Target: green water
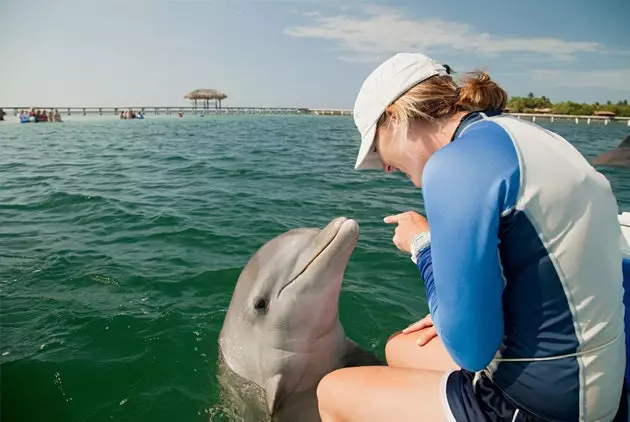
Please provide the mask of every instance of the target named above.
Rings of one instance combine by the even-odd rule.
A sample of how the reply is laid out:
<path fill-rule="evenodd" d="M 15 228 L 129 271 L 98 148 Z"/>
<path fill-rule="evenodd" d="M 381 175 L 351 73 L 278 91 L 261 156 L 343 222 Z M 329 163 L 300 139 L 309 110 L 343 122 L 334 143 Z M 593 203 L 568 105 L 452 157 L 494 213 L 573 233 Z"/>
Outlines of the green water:
<path fill-rule="evenodd" d="M 271 117 L 242 116 L 131 121 L 78 119 L 61 124 L 0 124 L 0 311 L 1 415 L 3 421 L 199 421 L 222 420 L 216 401 L 215 363 L 217 337 L 235 281 L 243 265 L 259 246 L 281 232 L 299 226 L 322 226 L 335 216 L 343 215 L 357 219 L 361 227 L 360 241 L 349 264 L 340 301 L 340 317 L 350 337 L 381 355 L 390 333 L 425 315 L 428 309 L 414 265 L 391 245 L 393 227 L 382 224 L 382 216 L 411 209 L 422 211 L 421 193 L 402 176 L 352 170 L 359 139 L 350 117 L 279 116 Z M 588 158 L 619 143 L 630 130 L 622 125 L 555 124 L 545 125 L 570 139 Z M 603 170 L 613 185 L 621 210 L 630 211 L 630 170 Z"/>

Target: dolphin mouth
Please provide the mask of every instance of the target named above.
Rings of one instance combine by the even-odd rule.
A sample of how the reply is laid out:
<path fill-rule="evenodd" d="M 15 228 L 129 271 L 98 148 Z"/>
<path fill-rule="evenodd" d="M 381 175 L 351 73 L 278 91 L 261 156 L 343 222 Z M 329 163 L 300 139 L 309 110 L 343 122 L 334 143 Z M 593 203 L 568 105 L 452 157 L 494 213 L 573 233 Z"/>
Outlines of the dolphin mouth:
<path fill-rule="evenodd" d="M 339 217 L 332 223 L 336 229 L 330 236 L 325 243 L 313 256 L 301 270 L 285 284 L 280 289 L 278 292 L 278 298 L 283 290 L 290 285 L 309 269 L 314 262 L 319 258 L 340 235 L 340 233 L 358 228 L 358 223 L 354 220 L 343 217 Z M 329 227 L 328 226 L 324 228 L 324 230 Z"/>

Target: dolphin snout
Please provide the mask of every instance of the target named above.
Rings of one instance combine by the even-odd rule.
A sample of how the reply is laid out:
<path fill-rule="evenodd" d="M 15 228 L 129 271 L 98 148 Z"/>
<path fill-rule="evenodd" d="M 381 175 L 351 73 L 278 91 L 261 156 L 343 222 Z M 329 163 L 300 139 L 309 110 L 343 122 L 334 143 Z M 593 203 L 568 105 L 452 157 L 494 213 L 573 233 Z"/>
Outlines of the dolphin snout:
<path fill-rule="evenodd" d="M 340 216 L 333 219 L 329 222 L 328 226 L 331 226 L 339 228 L 344 222 L 348 220 L 348 218 L 344 216 Z"/>
<path fill-rule="evenodd" d="M 331 220 L 327 226 L 330 227 L 334 227 L 338 229 L 339 229 L 345 224 L 346 224 L 358 227 L 358 223 L 353 219 L 344 216 L 340 216 Z"/>
<path fill-rule="evenodd" d="M 345 237 L 351 236 L 353 235 L 358 236 L 359 228 L 358 222 L 356 220 L 348 218 L 344 216 L 334 218 L 324 229 L 324 232 L 334 232 L 333 238 L 340 236 Z"/>

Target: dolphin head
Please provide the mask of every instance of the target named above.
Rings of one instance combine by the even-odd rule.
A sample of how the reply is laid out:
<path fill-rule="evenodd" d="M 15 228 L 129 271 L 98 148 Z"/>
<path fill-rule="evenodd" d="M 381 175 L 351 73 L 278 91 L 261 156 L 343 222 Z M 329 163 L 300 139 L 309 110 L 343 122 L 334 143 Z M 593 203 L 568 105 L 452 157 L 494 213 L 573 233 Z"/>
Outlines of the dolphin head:
<path fill-rule="evenodd" d="M 269 408 L 273 412 L 282 393 L 299 391 L 314 387 L 321 377 L 334 367 L 345 337 L 338 316 L 338 301 L 344 273 L 349 259 L 358 240 L 359 231 L 357 222 L 343 217 L 332 219 L 324 229 L 301 228 L 288 231 L 268 241 L 251 257 L 238 278 L 219 338 L 222 358 L 232 371 L 266 389 Z"/>

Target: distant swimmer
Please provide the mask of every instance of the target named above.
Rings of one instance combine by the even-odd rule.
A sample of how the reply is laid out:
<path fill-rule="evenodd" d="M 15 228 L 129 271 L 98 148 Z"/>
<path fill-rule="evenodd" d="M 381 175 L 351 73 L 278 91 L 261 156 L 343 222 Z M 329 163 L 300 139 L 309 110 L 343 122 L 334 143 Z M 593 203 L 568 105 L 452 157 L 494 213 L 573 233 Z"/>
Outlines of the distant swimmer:
<path fill-rule="evenodd" d="M 597 164 L 604 165 L 630 167 L 630 135 L 628 135 L 619 145 L 618 147 L 606 152 L 601 154 L 592 160 L 592 164 L 599 165 Z"/>

